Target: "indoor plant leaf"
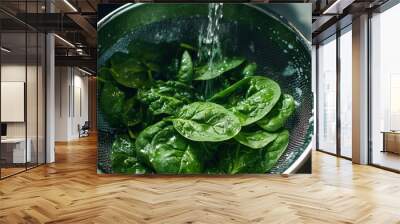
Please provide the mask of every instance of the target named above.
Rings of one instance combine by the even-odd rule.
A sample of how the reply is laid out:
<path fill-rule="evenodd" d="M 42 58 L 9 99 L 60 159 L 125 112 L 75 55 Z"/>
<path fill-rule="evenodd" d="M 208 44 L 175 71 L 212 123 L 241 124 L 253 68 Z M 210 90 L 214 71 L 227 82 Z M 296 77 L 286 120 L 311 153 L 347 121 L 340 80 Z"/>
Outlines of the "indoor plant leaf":
<path fill-rule="evenodd" d="M 281 98 L 271 111 L 271 112 L 266 115 L 265 117 L 258 121 L 257 122 L 258 125 L 265 130 L 271 132 L 277 131 L 279 129 L 284 126 L 287 120 L 293 113 L 295 109 L 295 103 L 294 99 L 291 95 L 287 94 L 283 94 Z"/>
<path fill-rule="evenodd" d="M 196 102 L 185 106 L 180 110 L 172 121 L 175 128 L 180 134 L 189 139 L 195 141 L 215 142 L 222 141 L 232 138 L 239 132 L 241 128 L 239 120 L 235 115 L 223 107 L 217 104 L 209 102 Z"/>

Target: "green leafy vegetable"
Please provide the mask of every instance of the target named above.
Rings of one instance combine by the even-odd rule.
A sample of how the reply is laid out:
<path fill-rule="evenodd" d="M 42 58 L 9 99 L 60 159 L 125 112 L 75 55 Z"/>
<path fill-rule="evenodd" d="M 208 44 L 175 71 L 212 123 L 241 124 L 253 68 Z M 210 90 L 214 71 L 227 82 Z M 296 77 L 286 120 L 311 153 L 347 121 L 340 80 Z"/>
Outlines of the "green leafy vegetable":
<path fill-rule="evenodd" d="M 291 95 L 287 94 L 283 94 L 281 98 L 276 105 L 269 114 L 268 114 L 262 119 L 257 122 L 257 124 L 265 130 L 268 131 L 272 132 L 276 131 L 285 125 L 285 124 L 287 120 L 293 113 L 295 109 L 295 103 L 294 99 Z"/>
<path fill-rule="evenodd" d="M 234 58 L 228 59 L 226 58 L 221 61 L 215 63 L 211 65 L 204 65 L 200 67 L 196 68 L 195 72 L 196 76 L 195 80 L 206 80 L 213 79 L 228 71 L 233 69 L 240 65 L 244 62 L 244 59 L 240 58 Z"/>
<path fill-rule="evenodd" d="M 140 89 L 138 93 L 138 99 L 145 104 L 149 106 L 149 110 L 155 115 L 162 114 L 167 114 L 171 115 L 176 113 L 181 107 L 187 103 L 191 102 L 195 97 L 193 93 L 193 89 L 185 84 L 175 81 L 169 81 L 165 82 L 159 81 L 158 83 L 149 89 Z"/>
<path fill-rule="evenodd" d="M 209 100 L 219 103 L 227 108 L 235 114 L 240 120 L 242 127 L 253 123 L 264 117 L 273 107 L 279 99 L 281 92 L 279 85 L 272 80 L 265 77 L 257 76 L 251 76 L 243 79 L 234 84 L 229 88 L 218 93 Z"/>
<path fill-rule="evenodd" d="M 142 174 L 151 172 L 149 169 L 142 165 L 136 157 L 135 145 L 132 140 L 125 136 L 120 136 L 113 142 L 112 146 L 111 157 L 110 155 L 112 169 L 114 173 L 138 174 Z"/>
<path fill-rule="evenodd" d="M 141 64 L 138 60 L 125 53 L 118 52 L 112 56 L 111 61 L 111 67 L 110 71 L 115 80 L 121 85 L 131 88 L 137 88 L 142 87 L 147 85 L 149 80 L 147 68 Z"/>
<path fill-rule="evenodd" d="M 106 82 L 102 90 L 100 101 L 100 106 L 102 110 L 108 119 L 109 124 L 115 127 L 119 127 L 132 126 L 140 122 L 141 116 L 140 108 L 138 108 L 137 102 L 135 98 L 126 99 L 124 92 L 110 82 Z"/>
<path fill-rule="evenodd" d="M 219 161 L 219 169 L 223 171 L 223 172 L 227 174 L 248 173 L 263 173 L 263 168 L 259 165 L 261 164 L 262 152 L 261 150 L 255 150 L 247 147 L 238 143 L 230 143 L 222 145 L 224 146 L 219 149 L 218 155 Z"/>
<path fill-rule="evenodd" d="M 275 140 L 278 135 L 275 133 L 271 133 L 264 131 L 258 130 L 260 131 L 252 132 L 246 132 L 242 131 L 234 137 L 238 142 L 248 147 L 255 149 L 259 149 L 264 147 L 270 143 L 271 142 Z"/>
<path fill-rule="evenodd" d="M 180 134 L 189 139 L 195 141 L 217 142 L 229 139 L 235 136 L 241 129 L 240 123 L 237 117 L 220 105 L 208 102 L 196 102 L 185 106 L 182 108 L 173 120 L 173 124 L 175 128 Z"/>
<path fill-rule="evenodd" d="M 189 83 L 192 81 L 193 77 L 193 65 L 192 60 L 190 54 L 186 51 L 185 51 L 182 56 L 181 62 L 180 64 L 180 68 L 178 72 L 178 77 L 177 77 L 179 81 Z"/>
<path fill-rule="evenodd" d="M 289 143 L 289 132 L 286 130 L 282 130 L 279 134 L 275 140 L 269 145 L 264 149 L 264 152 L 262 166 L 264 170 L 264 172 L 268 172 L 276 163 L 279 159 L 287 147 Z"/>
<path fill-rule="evenodd" d="M 252 76 L 255 75 L 257 68 L 257 64 L 255 63 L 251 63 L 247 65 L 246 66 L 243 70 L 242 74 L 246 77 L 248 76 Z"/>
<path fill-rule="evenodd" d="M 184 173 L 201 173 L 203 168 L 202 159 L 202 154 L 204 150 L 202 149 L 202 145 L 190 141 L 181 136 L 171 125 L 164 128 L 157 133 L 152 140 L 152 145 L 153 149 L 149 156 L 152 164 L 156 172 L 161 173 L 183 174 Z"/>
<path fill-rule="evenodd" d="M 148 173 L 187 174 L 200 173 L 217 174 L 262 173 L 269 172 L 275 165 L 289 144 L 289 132 L 283 128 L 295 109 L 295 103 L 293 97 L 287 94 L 281 94 L 281 89 L 275 81 L 263 76 L 256 76 L 257 65 L 241 58 L 225 58 L 210 65 L 199 60 L 195 55 L 197 49 L 186 43 L 160 43 L 156 44 L 138 41 L 128 44 L 127 53 L 117 52 L 99 70 L 99 87 L 100 91 L 99 108 L 105 119 L 112 129 L 112 136 L 116 136 L 111 147 L 110 160 L 113 173 L 139 174 Z"/>
<path fill-rule="evenodd" d="M 146 164 L 151 165 L 150 159 L 149 156 L 154 150 L 153 146 L 152 145 L 152 141 L 155 135 L 169 125 L 168 122 L 162 121 L 147 127 L 141 132 L 136 140 L 135 144 L 136 146 L 136 154 L 138 158 Z"/>

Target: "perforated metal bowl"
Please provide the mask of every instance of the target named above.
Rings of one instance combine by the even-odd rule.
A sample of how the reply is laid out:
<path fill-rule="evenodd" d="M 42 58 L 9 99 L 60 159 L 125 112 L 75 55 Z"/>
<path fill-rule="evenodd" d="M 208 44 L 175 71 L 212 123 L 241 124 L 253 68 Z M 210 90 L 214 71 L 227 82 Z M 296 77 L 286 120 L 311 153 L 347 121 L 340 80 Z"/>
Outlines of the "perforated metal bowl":
<path fill-rule="evenodd" d="M 263 74 L 275 80 L 280 84 L 283 93 L 291 94 L 295 98 L 297 105 L 296 114 L 287 122 L 287 127 L 290 131 L 290 141 L 287 149 L 271 172 L 289 174 L 295 172 L 311 154 L 311 141 L 313 130 L 313 96 L 311 88 L 311 67 L 310 44 L 295 28 L 282 17 L 271 12 L 251 4 L 223 4 L 223 17 L 221 30 L 222 47 L 229 50 L 231 54 L 244 57 L 258 64 L 257 74 Z M 201 26 L 207 23 L 208 4 L 125 4 L 102 19 L 98 24 L 98 67 L 102 66 L 115 52 L 126 51 L 127 45 L 132 41 L 143 40 L 157 43 L 175 41 L 189 43 L 196 43 Z M 110 137 L 108 133 L 112 133 L 102 118 L 102 113 L 98 111 L 99 122 L 98 126 L 101 133 L 99 140 L 99 164 L 103 164 L 102 170 L 109 169 L 107 160 L 110 147 L 109 141 Z"/>

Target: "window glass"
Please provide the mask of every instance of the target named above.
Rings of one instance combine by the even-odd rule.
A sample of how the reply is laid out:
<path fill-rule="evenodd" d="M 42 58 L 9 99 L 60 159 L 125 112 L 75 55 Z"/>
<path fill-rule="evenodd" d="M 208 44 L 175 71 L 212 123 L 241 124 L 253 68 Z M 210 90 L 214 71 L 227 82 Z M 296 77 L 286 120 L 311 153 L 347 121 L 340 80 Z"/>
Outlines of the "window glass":
<path fill-rule="evenodd" d="M 318 47 L 318 53 L 318 120 L 318 149 L 332 153 L 336 153 L 336 37 L 334 36 Z"/>
<path fill-rule="evenodd" d="M 340 123 L 340 140 L 341 144 L 340 149 L 341 155 L 350 158 L 352 157 L 352 36 L 351 27 L 348 27 L 340 37 Z"/>
<path fill-rule="evenodd" d="M 371 118 L 372 163 L 378 165 L 397 170 L 400 170 L 400 107 L 399 103 L 400 89 L 400 67 L 399 58 L 400 46 L 398 42 L 400 38 L 400 30 L 396 28 L 400 20 L 400 4 L 397 5 L 382 13 L 374 15 L 371 20 L 372 37 L 371 60 L 372 71 L 371 76 L 371 96 L 370 100 L 371 108 L 370 114 Z"/>

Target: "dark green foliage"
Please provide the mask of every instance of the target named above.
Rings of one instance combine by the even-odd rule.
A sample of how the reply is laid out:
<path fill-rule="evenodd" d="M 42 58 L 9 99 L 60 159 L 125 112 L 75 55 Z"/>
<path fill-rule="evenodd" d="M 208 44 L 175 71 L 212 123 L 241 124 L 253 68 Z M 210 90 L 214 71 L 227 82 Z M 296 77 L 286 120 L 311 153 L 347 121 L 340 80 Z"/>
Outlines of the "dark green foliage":
<path fill-rule="evenodd" d="M 238 118 L 232 113 L 220 105 L 208 102 L 196 102 L 185 106 L 180 110 L 173 122 L 175 128 L 180 134 L 189 139 L 195 141 L 204 141 L 217 142 L 227 140 L 238 134 L 241 128 Z"/>
<path fill-rule="evenodd" d="M 140 89 L 138 92 L 138 99 L 149 107 L 149 109 L 154 115 L 163 114 L 167 114 L 171 115 L 176 113 L 182 106 L 193 101 L 195 99 L 194 92 L 193 88 L 182 83 L 175 81 L 169 81 L 165 82 L 163 81 L 159 81 L 155 84 L 149 89 Z"/>
<path fill-rule="evenodd" d="M 136 153 L 138 158 L 145 163 L 149 165 L 151 165 L 150 159 L 149 155 L 153 153 L 154 149 L 152 146 L 152 141 L 155 135 L 169 125 L 168 122 L 162 121 L 159 122 L 146 128 L 141 132 L 136 140 Z"/>
<path fill-rule="evenodd" d="M 113 144 L 110 157 L 113 173 L 139 174 L 144 173 L 186 174 L 200 173 L 215 174 L 262 173 L 270 171 L 287 147 L 289 140 L 289 132 L 283 129 L 287 119 L 291 116 L 294 110 L 294 99 L 286 94 L 281 94 L 281 89 L 275 81 L 263 76 L 256 76 L 257 64 L 248 62 L 241 58 L 227 58 L 213 63 L 211 67 L 207 64 L 200 65 L 196 56 L 197 49 L 186 43 L 164 43 L 154 44 L 137 41 L 129 45 L 126 53 L 116 52 L 99 72 L 100 108 L 110 126 L 116 130 L 117 136 Z"/>
<path fill-rule="evenodd" d="M 178 71 L 177 78 L 178 80 L 184 82 L 189 83 L 192 81 L 193 77 L 193 65 L 192 60 L 190 54 L 186 51 L 185 51 L 182 56 L 182 60 L 181 58 L 179 73 Z"/>
<path fill-rule="evenodd" d="M 218 152 L 219 164 L 220 170 L 227 174 L 248 173 L 263 173 L 263 168 L 260 166 L 262 157 L 262 150 L 254 150 L 236 142 L 230 142 L 227 144 L 221 145 L 221 146 Z"/>
<path fill-rule="evenodd" d="M 278 100 L 281 94 L 280 86 L 272 80 L 261 76 L 250 76 L 252 77 L 247 77 L 237 82 L 227 89 L 222 91 L 211 98 L 210 100 L 218 103 L 224 106 L 234 113 L 239 119 L 242 125 L 245 126 L 253 123 L 259 120 L 269 113 Z"/>
<path fill-rule="evenodd" d="M 135 142 L 126 136 L 118 136 L 112 145 L 112 149 L 110 157 L 112 169 L 114 173 L 140 174 L 150 173 L 150 170 L 141 164 L 139 160 L 136 157 Z"/>
<path fill-rule="evenodd" d="M 238 142 L 248 147 L 255 149 L 263 148 L 264 147 L 276 139 L 277 135 L 276 133 L 271 133 L 261 130 L 257 130 L 259 131 L 251 132 L 245 132 L 243 131 L 238 134 L 234 137 Z"/>
<path fill-rule="evenodd" d="M 295 109 L 295 102 L 292 96 L 288 94 L 283 94 L 283 95 L 276 105 L 269 114 L 268 114 L 262 119 L 257 122 L 257 124 L 265 130 L 268 131 L 272 132 L 276 131 L 285 125 L 285 124 L 287 120 L 293 113 Z"/>
<path fill-rule="evenodd" d="M 257 68 L 257 64 L 255 63 L 251 63 L 247 65 L 246 66 L 243 70 L 242 72 L 243 76 L 248 77 L 246 76 L 251 76 L 255 75 Z"/>
<path fill-rule="evenodd" d="M 176 131 L 172 125 L 170 125 L 159 131 L 154 137 L 151 144 L 153 149 L 149 155 L 151 163 L 155 171 L 159 173 L 177 173 L 181 174 L 188 173 L 201 173 L 203 168 L 203 162 L 202 155 L 204 151 L 201 144 L 195 143 L 183 137 Z"/>
<path fill-rule="evenodd" d="M 207 64 L 196 68 L 195 71 L 195 79 L 198 80 L 206 80 L 213 79 L 228 71 L 233 69 L 240 65 L 244 62 L 244 59 L 240 58 L 226 58 L 221 61 L 216 62 L 211 65 L 211 67 Z"/>
<path fill-rule="evenodd" d="M 112 56 L 111 60 L 111 66 L 110 71 L 115 80 L 121 85 L 131 88 L 139 88 L 144 86 L 148 84 L 149 80 L 148 74 L 151 74 L 151 71 L 148 71 L 146 67 L 139 61 L 135 58 L 131 57 L 127 54 L 118 52 Z"/>
<path fill-rule="evenodd" d="M 289 132 L 288 130 L 284 130 L 279 133 L 279 134 L 275 140 L 269 145 L 264 149 L 262 163 L 261 167 L 262 166 L 264 170 L 264 172 L 268 172 L 276 163 L 283 153 L 284 151 L 287 147 L 289 143 Z"/>
<path fill-rule="evenodd" d="M 103 87 L 100 100 L 100 106 L 106 117 L 108 122 L 113 126 L 117 128 L 126 127 L 132 126 L 140 122 L 142 116 L 140 108 L 137 101 L 135 97 L 127 98 L 125 93 L 121 90 L 115 85 L 111 82 L 106 82 Z"/>

